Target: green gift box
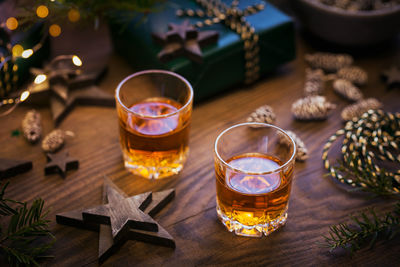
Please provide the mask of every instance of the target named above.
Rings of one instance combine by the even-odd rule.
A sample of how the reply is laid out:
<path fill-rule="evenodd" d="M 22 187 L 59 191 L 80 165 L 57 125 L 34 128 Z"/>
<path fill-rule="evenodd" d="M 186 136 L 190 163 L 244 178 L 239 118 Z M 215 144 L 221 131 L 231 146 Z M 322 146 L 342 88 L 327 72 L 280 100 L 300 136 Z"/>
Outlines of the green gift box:
<path fill-rule="evenodd" d="M 198 21 L 204 21 L 204 18 L 176 16 L 177 9 L 191 9 L 196 10 L 202 7 L 193 1 L 176 0 L 168 2 L 161 12 L 149 14 L 143 23 L 136 20 L 127 25 L 114 21 L 110 22 L 111 30 L 115 48 L 136 70 L 151 69 L 166 69 L 180 74 L 190 82 L 194 89 L 194 96 L 196 102 L 210 97 L 224 91 L 228 90 L 237 84 L 244 82 L 245 78 L 245 59 L 244 42 L 237 33 L 221 23 L 203 27 L 198 31 L 214 30 L 220 34 L 217 43 L 202 47 L 203 63 L 194 62 L 182 56 L 164 63 L 159 60 L 157 55 L 164 48 L 153 40 L 152 34 L 162 34 L 167 32 L 169 23 L 182 24 L 187 18 L 193 26 Z M 259 48 L 259 73 L 263 75 L 274 69 L 279 65 L 295 58 L 295 48 L 294 25 L 292 19 L 265 1 L 265 8 L 253 14 L 246 16 L 246 19 L 259 36 L 258 44 Z M 240 2 L 238 8 L 243 10 L 246 6 L 261 3 L 257 1 L 249 0 Z M 222 1 L 230 6 L 231 1 Z"/>

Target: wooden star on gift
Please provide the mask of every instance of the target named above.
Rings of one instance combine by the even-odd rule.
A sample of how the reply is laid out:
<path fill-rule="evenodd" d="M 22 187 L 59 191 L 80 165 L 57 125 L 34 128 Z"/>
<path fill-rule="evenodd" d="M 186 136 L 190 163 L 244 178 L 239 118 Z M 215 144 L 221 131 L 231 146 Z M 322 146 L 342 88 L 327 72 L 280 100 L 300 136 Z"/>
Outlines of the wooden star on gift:
<path fill-rule="evenodd" d="M 382 77 L 389 88 L 400 88 L 400 69 L 394 66 L 390 67 L 392 68 L 386 70 L 382 72 Z"/>
<path fill-rule="evenodd" d="M 130 197 L 127 197 L 114 183 L 105 177 L 103 192 L 103 202 L 109 203 L 104 205 L 89 209 L 66 212 L 56 215 L 57 223 L 86 229 L 90 230 L 99 231 L 99 261 L 103 262 L 128 240 L 135 240 L 158 245 L 175 248 L 175 243 L 173 239 L 166 230 L 150 217 L 155 215 L 173 199 L 175 191 L 172 189 L 153 193 L 149 192 Z M 151 231 L 136 229 L 137 224 L 130 225 L 131 227 L 126 228 L 123 233 L 118 234 L 115 236 L 113 231 L 117 227 L 111 222 L 124 222 L 129 225 L 129 218 L 137 218 L 139 217 L 149 225 L 142 225 L 145 229 L 150 227 Z M 154 223 L 158 231 L 154 231 Z M 121 201 L 126 204 L 120 205 Z M 110 209 L 115 210 L 110 213 Z M 114 216 L 113 220 L 110 219 Z"/>
<path fill-rule="evenodd" d="M 31 95 L 29 99 L 30 103 L 50 103 L 54 123 L 57 125 L 72 111 L 74 107 L 79 105 L 102 106 L 106 106 L 111 107 L 115 106 L 115 101 L 113 95 L 107 93 L 99 89 L 95 84 L 103 72 L 99 70 L 90 72 L 83 72 L 80 68 L 71 63 L 74 56 L 58 56 L 42 69 L 32 69 L 31 72 L 37 77 L 32 84 L 30 90 Z"/>
<path fill-rule="evenodd" d="M 167 62 L 175 58 L 179 57 L 184 56 L 197 63 L 201 63 L 203 58 L 201 48 L 210 44 L 217 42 L 218 38 L 218 31 L 199 31 L 190 24 L 188 20 L 186 20 L 181 24 L 169 24 L 169 31 L 164 34 L 153 34 L 153 39 L 158 43 L 164 47 L 158 54 L 158 58 L 163 62 Z"/>

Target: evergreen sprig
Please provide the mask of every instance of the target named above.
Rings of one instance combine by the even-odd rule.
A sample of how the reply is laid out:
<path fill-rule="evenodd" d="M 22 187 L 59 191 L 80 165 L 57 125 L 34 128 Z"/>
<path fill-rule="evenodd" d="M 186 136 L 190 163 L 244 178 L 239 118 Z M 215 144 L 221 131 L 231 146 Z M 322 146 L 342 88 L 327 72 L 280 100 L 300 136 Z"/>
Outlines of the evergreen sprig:
<path fill-rule="evenodd" d="M 368 245 L 368 247 L 372 248 L 378 239 L 389 240 L 400 234 L 400 201 L 394 207 L 393 211 L 387 212 L 384 216 L 378 217 L 373 209 L 370 209 L 366 212 L 362 212 L 355 216 L 351 216 L 352 224 L 344 223 L 334 225 L 330 227 L 329 235 L 324 236 L 325 242 L 321 245 L 328 248 L 332 251 L 338 248 L 343 248 L 348 250 L 352 253 Z"/>
<path fill-rule="evenodd" d="M 43 255 L 53 244 L 55 239 L 49 230 L 49 220 L 46 219 L 49 211 L 43 211 L 44 201 L 40 198 L 33 201 L 33 202 L 30 206 L 25 202 L 20 202 L 4 198 L 5 189 L 7 188 L 8 184 L 7 182 L 1 189 L 0 198 L 0 217 L 2 220 L 7 217 L 9 218 L 7 231 L 0 228 L 0 253 L 4 255 L 9 264 L 13 266 L 29 266 L 34 265 L 38 266 L 37 260 L 43 257 Z M 40 240 L 44 238 L 47 240 Z"/>

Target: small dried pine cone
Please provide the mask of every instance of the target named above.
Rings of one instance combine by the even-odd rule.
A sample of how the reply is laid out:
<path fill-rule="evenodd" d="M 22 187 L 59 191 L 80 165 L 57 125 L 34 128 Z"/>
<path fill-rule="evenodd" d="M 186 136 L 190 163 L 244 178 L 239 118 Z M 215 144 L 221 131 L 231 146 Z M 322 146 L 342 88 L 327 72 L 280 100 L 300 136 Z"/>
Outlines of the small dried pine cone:
<path fill-rule="evenodd" d="M 304 143 L 294 132 L 288 130 L 284 131 L 292 138 L 296 145 L 296 151 L 297 149 L 296 156 L 296 161 L 303 162 L 307 159 L 308 159 L 308 151 Z M 280 136 L 279 143 L 283 145 L 289 146 L 290 144 L 287 138 L 282 134 Z"/>
<path fill-rule="evenodd" d="M 42 148 L 45 152 L 49 153 L 53 153 L 57 151 L 64 145 L 65 139 L 65 135 L 63 131 L 59 129 L 56 129 L 49 133 L 44 139 L 42 143 Z"/>
<path fill-rule="evenodd" d="M 310 54 L 306 54 L 305 57 L 306 62 L 313 68 L 316 69 L 321 69 L 327 72 L 337 72 L 339 69 L 350 66 L 353 62 L 353 57 L 347 54 L 335 54 L 331 53 L 317 52 L 318 53 Z"/>
<path fill-rule="evenodd" d="M 28 111 L 22 121 L 22 125 L 21 125 L 24 137 L 31 143 L 35 143 L 36 142 L 40 139 L 42 132 L 41 119 L 41 115 L 36 110 L 32 109 L 33 110 Z"/>
<path fill-rule="evenodd" d="M 367 83 L 368 79 L 368 75 L 366 71 L 359 67 L 355 66 L 352 66 L 348 67 L 342 68 L 336 73 L 339 78 L 347 80 L 355 84 L 359 85 L 363 85 Z"/>
<path fill-rule="evenodd" d="M 291 110 L 295 118 L 299 120 L 321 120 L 326 119 L 330 110 L 335 108 L 337 106 L 329 102 L 328 102 L 324 96 L 310 96 L 303 98 L 299 99 L 292 104 Z"/>
<path fill-rule="evenodd" d="M 324 74 L 323 70 L 319 69 L 314 69 L 316 70 L 310 69 L 306 69 L 306 75 L 304 89 L 305 96 L 308 96 L 321 94 L 324 88 Z"/>
<path fill-rule="evenodd" d="M 363 94 L 360 90 L 359 88 L 354 85 L 349 81 L 344 79 L 338 79 L 334 81 L 333 86 L 334 91 L 346 99 L 352 101 L 358 101 L 362 99 L 363 98 Z"/>
<path fill-rule="evenodd" d="M 247 122 L 255 122 L 272 124 L 275 123 L 276 119 L 276 116 L 271 106 L 267 105 L 264 105 L 257 108 L 257 109 L 253 111 L 247 119 Z"/>
<path fill-rule="evenodd" d="M 357 118 L 361 116 L 364 113 L 371 109 L 373 109 L 372 110 L 381 108 L 383 105 L 381 102 L 374 98 L 367 98 L 369 99 L 364 99 L 357 102 L 344 108 L 341 114 L 342 119 L 346 121 L 352 120 L 353 118 Z"/>

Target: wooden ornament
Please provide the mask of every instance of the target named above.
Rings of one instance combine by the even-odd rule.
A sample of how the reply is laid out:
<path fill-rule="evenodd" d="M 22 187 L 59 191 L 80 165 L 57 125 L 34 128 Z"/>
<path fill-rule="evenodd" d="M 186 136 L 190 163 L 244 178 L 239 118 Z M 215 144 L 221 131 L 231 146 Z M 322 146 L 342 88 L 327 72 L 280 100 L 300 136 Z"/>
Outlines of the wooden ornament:
<path fill-rule="evenodd" d="M 56 215 L 56 219 L 57 223 L 81 228 L 97 231 L 99 231 L 99 263 L 103 262 L 128 240 L 135 240 L 175 248 L 175 243 L 173 239 L 166 230 L 157 224 L 158 231 L 156 232 L 135 229 L 131 229 L 118 239 L 113 239 L 112 229 L 110 225 L 94 223 L 84 219 L 83 214 L 84 210 L 76 210 L 74 211 L 66 212 Z M 114 183 L 105 177 L 103 189 L 103 202 L 105 203 L 109 202 L 108 197 L 109 192 L 111 192 L 113 201 L 116 195 L 118 194 L 117 201 L 124 199 L 131 199 L 135 201 L 135 205 L 139 203 L 139 209 L 145 213 L 153 216 L 163 208 L 174 198 L 175 190 L 171 189 L 154 193 L 149 192 L 131 197 L 127 197 L 125 193 L 120 190 Z"/>
<path fill-rule="evenodd" d="M 12 177 L 19 174 L 24 173 L 32 169 L 32 163 L 31 161 L 19 160 L 0 158 L 0 179 Z"/>
<path fill-rule="evenodd" d="M 61 152 L 54 154 L 47 154 L 47 158 L 48 162 L 45 167 L 45 175 L 47 175 L 57 173 L 62 177 L 65 178 L 66 176 L 66 172 L 70 170 L 77 169 L 79 168 L 79 161 L 75 159 L 69 157 L 69 155 L 68 151 L 61 151 Z"/>
<path fill-rule="evenodd" d="M 394 88 L 400 88 L 400 69 L 395 66 L 390 67 L 392 68 L 386 70 L 382 72 L 382 78 L 385 82 L 387 85 L 387 86 L 389 89 Z"/>

